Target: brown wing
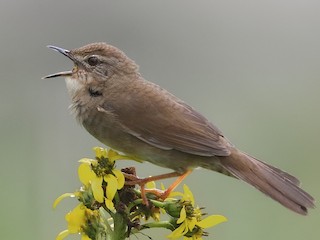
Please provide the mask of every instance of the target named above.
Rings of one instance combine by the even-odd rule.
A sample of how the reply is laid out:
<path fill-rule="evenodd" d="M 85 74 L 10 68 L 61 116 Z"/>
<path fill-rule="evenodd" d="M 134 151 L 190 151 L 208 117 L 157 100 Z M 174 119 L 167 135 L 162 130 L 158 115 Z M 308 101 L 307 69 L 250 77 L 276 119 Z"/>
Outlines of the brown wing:
<path fill-rule="evenodd" d="M 146 85 L 144 89 L 132 89 L 129 94 L 118 94 L 117 102 L 111 103 L 109 101 L 108 106 L 100 106 L 110 110 L 110 105 L 113 113 L 117 116 L 118 120 L 126 131 L 143 141 L 156 147 L 167 150 L 173 149 L 192 154 L 204 156 L 228 156 L 230 152 L 225 144 L 221 139 L 222 134 L 220 130 L 210 123 L 206 118 L 189 106 L 168 92 L 153 84 L 144 82 Z"/>

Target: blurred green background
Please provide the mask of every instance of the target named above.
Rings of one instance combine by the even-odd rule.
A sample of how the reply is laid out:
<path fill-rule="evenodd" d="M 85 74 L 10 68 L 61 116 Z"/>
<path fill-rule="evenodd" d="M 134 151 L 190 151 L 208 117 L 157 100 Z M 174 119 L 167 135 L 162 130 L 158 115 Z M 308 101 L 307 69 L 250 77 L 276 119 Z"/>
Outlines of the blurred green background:
<path fill-rule="evenodd" d="M 78 125 L 67 109 L 69 101 L 63 79 L 40 80 L 42 76 L 59 71 L 72 69 L 70 60 L 44 47 L 51 44 L 70 49 L 92 42 L 105 41 L 118 47 L 138 63 L 144 77 L 166 88 L 196 108 L 216 124 L 235 145 L 257 157 L 290 172 L 301 179 L 305 189 L 320 200 L 319 176 L 320 94 L 320 2 L 315 0 L 295 1 L 273 0 L 269 1 L 237 0 L 200 1 L 183 0 L 175 1 L 153 1 L 143 0 L 127 1 L 13 0 L 0 2 L 0 42 L 1 54 L 0 61 L 1 153 L 0 184 L 1 190 L 0 225 L 1 239 L 54 239 L 57 233 L 66 228 L 64 214 L 77 204 L 73 199 L 63 201 L 56 210 L 51 210 L 54 199 L 62 193 L 76 190 L 80 186 L 77 177 L 78 159 L 93 156 L 91 148 L 100 144 Z M 210 239 L 238 240 L 301 239 L 320 239 L 320 217 L 318 209 L 310 211 L 310 216 L 303 217 L 289 211 L 243 183 L 206 170 L 196 170 L 185 182 L 193 191 L 200 206 L 206 206 L 206 212 L 213 214 L 222 214 L 228 217 L 229 221 L 210 230 Z M 147 163 L 122 162 L 118 167 L 135 165 L 141 177 L 169 171 Z M 146 231 L 154 239 L 162 239 L 168 232 Z M 138 239 L 149 239 L 145 236 L 138 235 Z M 77 235 L 69 239 L 79 239 Z"/>

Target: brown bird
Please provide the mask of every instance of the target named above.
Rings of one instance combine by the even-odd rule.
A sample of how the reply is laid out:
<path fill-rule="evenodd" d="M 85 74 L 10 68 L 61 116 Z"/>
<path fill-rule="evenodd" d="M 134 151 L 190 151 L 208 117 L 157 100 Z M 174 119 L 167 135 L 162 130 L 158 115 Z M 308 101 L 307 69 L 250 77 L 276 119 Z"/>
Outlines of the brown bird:
<path fill-rule="evenodd" d="M 72 71 L 61 72 L 43 77 L 50 78 L 62 76 L 66 77 L 66 85 L 72 100 L 72 109 L 77 119 L 86 129 L 93 136 L 106 145 L 136 159 L 147 161 L 160 166 L 173 169 L 174 173 L 161 175 L 158 179 L 181 175 L 179 182 L 195 168 L 200 167 L 216 171 L 243 180 L 298 214 L 307 215 L 308 208 L 315 208 L 313 197 L 299 187 L 299 180 L 293 176 L 277 168 L 267 164 L 239 150 L 226 139 L 222 132 L 202 115 L 184 102 L 159 86 L 144 79 L 139 72 L 137 64 L 117 48 L 105 43 L 93 43 L 71 51 L 53 46 L 48 46 L 71 59 L 75 65 Z"/>

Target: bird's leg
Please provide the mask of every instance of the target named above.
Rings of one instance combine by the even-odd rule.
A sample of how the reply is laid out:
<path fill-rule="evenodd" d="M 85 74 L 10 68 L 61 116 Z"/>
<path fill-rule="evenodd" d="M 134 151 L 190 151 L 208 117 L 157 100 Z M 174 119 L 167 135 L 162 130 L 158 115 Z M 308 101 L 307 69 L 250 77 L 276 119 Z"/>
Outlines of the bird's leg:
<path fill-rule="evenodd" d="M 160 174 L 162 175 L 151 176 L 144 178 L 140 178 L 134 175 L 130 174 L 128 174 L 124 173 L 125 177 L 130 180 L 124 184 L 129 185 L 134 185 L 138 184 L 139 185 L 144 185 L 149 182 L 154 181 L 170 178 L 180 176 L 181 174 L 177 172 L 170 172 L 172 173 Z"/>
<path fill-rule="evenodd" d="M 148 202 L 146 196 L 146 192 L 149 192 L 157 196 L 162 199 L 166 199 L 173 190 L 193 171 L 191 170 L 187 170 L 187 171 L 183 173 L 173 172 L 165 174 L 163 174 L 155 176 L 151 176 L 146 178 L 138 178 L 137 176 L 129 174 L 125 174 L 125 177 L 130 180 L 125 183 L 127 185 L 134 185 L 138 184 L 141 188 L 141 196 L 145 204 L 148 205 Z M 172 177 L 178 177 L 169 187 L 169 188 L 164 191 L 163 191 L 156 189 L 145 189 L 145 184 L 149 182 L 154 181 L 170 178 Z"/>
<path fill-rule="evenodd" d="M 152 193 L 157 196 L 160 197 L 164 192 L 159 190 L 153 189 L 149 189 L 146 191 L 145 186 L 148 182 L 155 181 L 168 178 L 180 176 L 181 174 L 177 172 L 170 172 L 172 173 L 163 174 L 155 176 L 152 176 L 144 178 L 140 178 L 134 175 L 124 173 L 125 177 L 130 180 L 125 182 L 126 185 L 134 185 L 138 184 L 140 186 L 141 190 L 141 197 L 143 201 L 144 204 L 148 206 L 148 201 L 146 196 L 146 192 L 151 192 Z"/>
<path fill-rule="evenodd" d="M 191 174 L 192 170 L 188 170 L 182 174 L 180 174 L 178 178 L 161 194 L 160 198 L 164 200 L 165 199 L 166 199 L 175 188 L 189 175 Z"/>

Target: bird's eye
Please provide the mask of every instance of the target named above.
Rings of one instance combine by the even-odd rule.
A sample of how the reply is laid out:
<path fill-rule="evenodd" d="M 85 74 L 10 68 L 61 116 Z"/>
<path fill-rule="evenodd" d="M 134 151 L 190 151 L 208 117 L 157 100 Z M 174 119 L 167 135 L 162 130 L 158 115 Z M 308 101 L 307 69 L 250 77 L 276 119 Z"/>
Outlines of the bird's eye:
<path fill-rule="evenodd" d="M 95 66 L 99 63 L 99 59 L 95 56 L 90 56 L 87 60 L 88 64 L 91 66 Z"/>

